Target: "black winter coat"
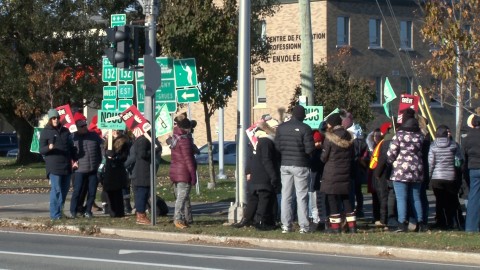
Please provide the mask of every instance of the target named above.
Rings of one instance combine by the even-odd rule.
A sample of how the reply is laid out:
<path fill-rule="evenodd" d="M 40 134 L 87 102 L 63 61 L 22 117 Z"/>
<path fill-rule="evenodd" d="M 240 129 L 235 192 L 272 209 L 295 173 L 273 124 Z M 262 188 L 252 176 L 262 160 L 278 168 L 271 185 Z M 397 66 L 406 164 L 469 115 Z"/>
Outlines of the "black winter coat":
<path fill-rule="evenodd" d="M 281 185 L 280 176 L 280 165 L 279 154 L 275 148 L 274 142 L 272 137 L 263 137 L 259 138 L 256 150 L 253 154 L 251 158 L 250 165 L 250 172 L 251 174 L 250 183 L 253 190 L 268 190 L 272 191 L 279 190 Z"/>
<path fill-rule="evenodd" d="M 43 155 L 45 160 L 46 174 L 48 179 L 50 173 L 57 175 L 68 175 L 72 173 L 72 160 L 76 160 L 75 154 L 75 150 L 72 139 L 71 134 L 68 129 L 62 126 L 55 128 L 48 123 L 41 132 L 39 141 L 40 147 L 39 152 Z M 54 144 L 54 148 L 50 150 L 48 147 L 52 143 Z"/>
<path fill-rule="evenodd" d="M 120 135 L 113 140 L 113 146 L 112 153 L 108 153 L 111 151 L 106 150 L 106 155 L 105 174 L 103 182 L 103 189 L 106 191 L 110 191 L 119 190 L 127 186 L 128 176 L 124 164 L 128 156 L 130 146 L 128 137 L 124 135 Z"/>
<path fill-rule="evenodd" d="M 336 126 L 331 130 L 327 130 L 321 157 L 321 161 L 325 163 L 320 190 L 326 194 L 349 194 L 354 152 L 352 135 L 342 126 Z"/>
<path fill-rule="evenodd" d="M 466 136 L 463 140 L 462 147 L 464 156 L 464 160 L 467 169 L 480 169 L 480 128 L 474 128 L 468 130 Z"/>
<path fill-rule="evenodd" d="M 76 149 L 76 153 L 78 161 L 78 168 L 75 172 L 86 173 L 97 171 L 97 170 L 102 160 L 102 155 L 101 146 L 103 143 L 103 141 L 97 133 L 90 131 L 84 134 L 80 134 L 76 132 L 73 137 L 73 142 Z"/>
<path fill-rule="evenodd" d="M 151 143 L 145 136 L 141 136 L 136 139 L 132 147 L 134 148 L 135 162 L 133 165 L 132 184 L 134 186 L 140 186 L 147 187 L 151 185 L 150 178 L 151 151 Z M 158 171 L 158 165 L 160 161 L 162 149 L 160 143 L 156 140 L 156 161 L 157 165 L 156 168 Z"/>
<path fill-rule="evenodd" d="M 312 131 L 311 127 L 293 118 L 292 119 L 279 125 L 276 131 L 275 142 L 275 146 L 281 155 L 281 166 L 310 167 L 310 155 L 314 150 L 314 145 Z"/>

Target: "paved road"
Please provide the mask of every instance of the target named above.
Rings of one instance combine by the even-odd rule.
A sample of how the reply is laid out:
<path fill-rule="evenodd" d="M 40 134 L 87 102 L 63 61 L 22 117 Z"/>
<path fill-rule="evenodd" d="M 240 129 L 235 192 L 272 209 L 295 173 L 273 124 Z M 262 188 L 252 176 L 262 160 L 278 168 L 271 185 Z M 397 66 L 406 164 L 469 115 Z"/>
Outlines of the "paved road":
<path fill-rule="evenodd" d="M 354 256 L 325 254 L 321 252 L 296 252 L 271 249 L 220 247 L 202 245 L 135 240 L 116 239 L 97 237 L 57 235 L 40 233 L 0 231 L 0 268 L 5 269 L 112 269 L 231 269 L 273 269 L 277 270 L 298 269 L 329 269 L 333 270 L 348 269 L 368 270 L 375 269 L 388 269 L 393 270 L 416 269 L 422 270 L 433 269 L 445 270 L 450 269 L 478 269 L 478 266 L 463 266 L 456 263 L 432 263 L 413 260 L 401 260 L 393 258 L 383 258 L 358 255 Z"/>

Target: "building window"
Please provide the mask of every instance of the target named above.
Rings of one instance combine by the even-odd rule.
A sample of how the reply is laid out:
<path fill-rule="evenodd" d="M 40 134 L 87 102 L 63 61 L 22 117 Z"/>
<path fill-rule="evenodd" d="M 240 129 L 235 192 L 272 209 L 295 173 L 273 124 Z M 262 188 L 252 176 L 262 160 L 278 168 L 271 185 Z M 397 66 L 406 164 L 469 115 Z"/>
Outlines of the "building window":
<path fill-rule="evenodd" d="M 375 77 L 375 86 L 374 84 L 375 90 L 375 98 L 372 102 L 371 104 L 374 105 L 378 105 L 382 104 L 382 92 L 383 86 L 382 81 L 383 83 L 382 77 Z"/>
<path fill-rule="evenodd" d="M 258 106 L 259 105 L 261 106 L 266 104 L 266 79 L 264 78 L 255 78 L 254 83 L 254 93 L 255 91 L 254 100 L 254 106 Z"/>
<path fill-rule="evenodd" d="M 345 46 L 349 45 L 349 17 L 338 17 L 337 20 L 337 46 Z"/>
<path fill-rule="evenodd" d="M 369 22 L 369 48 L 381 48 L 381 20 L 379 19 L 370 19 Z"/>
<path fill-rule="evenodd" d="M 412 88 L 413 90 L 413 81 L 411 77 L 403 77 L 402 76 L 401 81 L 402 89 L 401 87 L 402 93 L 408 94 L 411 95 L 413 94 Z"/>
<path fill-rule="evenodd" d="M 401 21 L 400 26 L 400 49 L 406 50 L 410 50 L 413 49 L 412 44 L 412 21 Z"/>

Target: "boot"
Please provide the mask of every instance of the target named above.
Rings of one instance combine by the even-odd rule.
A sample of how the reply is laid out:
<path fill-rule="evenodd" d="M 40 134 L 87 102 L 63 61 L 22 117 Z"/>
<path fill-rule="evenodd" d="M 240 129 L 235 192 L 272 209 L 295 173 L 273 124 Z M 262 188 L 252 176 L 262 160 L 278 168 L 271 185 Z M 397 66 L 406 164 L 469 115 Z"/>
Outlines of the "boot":
<path fill-rule="evenodd" d="M 175 220 L 174 222 L 174 226 L 179 229 L 183 229 L 187 228 L 187 227 L 184 222 L 185 221 L 179 220 Z"/>
<path fill-rule="evenodd" d="M 348 225 L 348 229 L 349 233 L 357 233 L 357 229 L 356 218 L 355 212 L 351 212 L 346 214 L 346 221 Z"/>
<path fill-rule="evenodd" d="M 329 219 L 330 223 L 329 233 L 341 233 L 342 228 L 341 227 L 341 220 L 342 222 L 341 215 L 339 214 L 333 214 L 335 215 L 330 215 Z"/>
<path fill-rule="evenodd" d="M 136 223 L 142 225 L 150 225 L 151 223 L 151 222 L 146 215 L 146 213 L 141 213 L 137 212 L 136 215 Z"/>
<path fill-rule="evenodd" d="M 125 214 L 130 214 L 132 213 L 132 209 L 130 201 L 130 198 L 126 199 L 124 199 L 124 210 Z"/>
<path fill-rule="evenodd" d="M 248 227 L 252 225 L 252 222 L 244 218 L 242 218 L 240 222 L 232 224 L 232 227 L 237 228 L 239 228 Z"/>

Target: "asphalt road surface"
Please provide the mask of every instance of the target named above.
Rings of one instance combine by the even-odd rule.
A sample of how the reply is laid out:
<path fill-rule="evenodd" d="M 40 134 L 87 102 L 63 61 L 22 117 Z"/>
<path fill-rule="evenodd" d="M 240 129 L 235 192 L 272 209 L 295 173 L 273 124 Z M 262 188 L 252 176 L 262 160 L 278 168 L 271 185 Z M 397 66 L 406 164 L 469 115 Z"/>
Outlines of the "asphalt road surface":
<path fill-rule="evenodd" d="M 65 269 L 106 269 L 193 269 L 272 269 L 276 270 L 291 269 L 328 269 L 332 270 L 347 269 L 369 270 L 376 269 L 402 270 L 411 269 L 425 270 L 430 269 L 446 270 L 455 269 L 478 269 L 478 266 L 464 266 L 452 264 L 435 263 L 363 257 L 359 256 L 338 256 L 334 255 L 245 248 L 235 248 L 161 242 L 79 236 L 74 236 L 0 230 L 0 269 L 46 269 L 50 270 Z"/>

